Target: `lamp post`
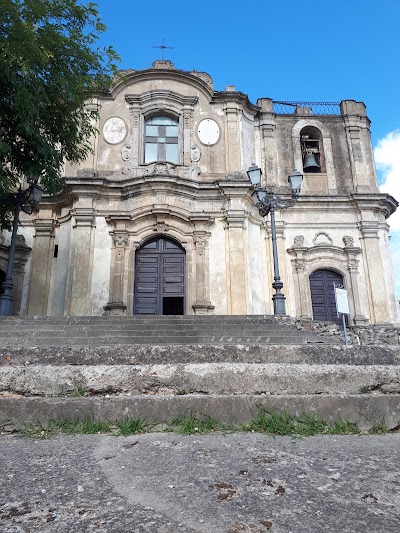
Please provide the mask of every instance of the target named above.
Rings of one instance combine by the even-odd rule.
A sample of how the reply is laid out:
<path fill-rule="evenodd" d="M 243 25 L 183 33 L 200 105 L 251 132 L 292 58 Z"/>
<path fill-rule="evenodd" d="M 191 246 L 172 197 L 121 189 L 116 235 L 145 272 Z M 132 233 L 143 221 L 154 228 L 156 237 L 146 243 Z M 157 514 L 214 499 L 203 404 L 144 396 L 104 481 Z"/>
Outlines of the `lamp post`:
<path fill-rule="evenodd" d="M 37 209 L 37 205 L 40 201 L 42 197 L 43 191 L 34 179 L 28 180 L 29 186 L 26 190 L 19 187 L 18 191 L 7 196 L 6 201 L 7 205 L 14 204 L 14 214 L 11 241 L 10 245 L 6 276 L 2 286 L 3 293 L 0 296 L 0 316 L 9 316 L 12 314 L 13 300 L 12 289 L 13 291 L 13 270 L 15 254 L 16 238 L 19 221 L 19 215 L 21 210 L 27 214 L 31 214 Z"/>
<path fill-rule="evenodd" d="M 274 315 L 286 315 L 285 297 L 282 292 L 283 284 L 280 278 L 278 257 L 275 218 L 275 210 L 292 207 L 298 200 L 301 188 L 301 184 L 303 177 L 301 173 L 295 169 L 288 178 L 292 193 L 292 200 L 288 202 L 276 195 L 269 189 L 261 188 L 261 178 L 262 170 L 254 164 L 248 169 L 247 174 L 253 188 L 251 196 L 254 203 L 258 209 L 261 216 L 265 217 L 270 213 L 271 221 L 272 244 L 274 273 L 274 281 L 271 285 L 275 291 L 272 298 L 274 307 Z"/>

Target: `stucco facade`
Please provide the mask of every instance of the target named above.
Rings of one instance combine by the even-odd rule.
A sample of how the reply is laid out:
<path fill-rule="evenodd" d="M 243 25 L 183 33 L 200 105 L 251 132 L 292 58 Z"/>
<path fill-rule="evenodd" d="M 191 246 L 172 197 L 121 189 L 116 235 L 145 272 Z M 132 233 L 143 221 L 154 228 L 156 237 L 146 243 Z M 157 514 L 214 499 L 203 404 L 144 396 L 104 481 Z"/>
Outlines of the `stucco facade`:
<path fill-rule="evenodd" d="M 89 103 L 99 110 L 98 135 L 93 140 L 93 154 L 80 166 L 65 165 L 66 190 L 57 198 L 43 197 L 38 215 L 23 217 L 19 233 L 25 237 L 23 275 L 19 272 L 17 313 L 31 315 L 82 315 L 164 313 L 166 308 L 184 314 L 272 314 L 272 265 L 270 218 L 262 219 L 251 200 L 246 171 L 254 161 L 263 171 L 263 184 L 288 199 L 291 195 L 286 178 L 295 167 L 304 174 L 301 196 L 295 207 L 277 211 L 278 249 L 288 315 L 312 319 L 314 311 L 309 276 L 317 270 L 337 272 L 348 290 L 352 324 L 400 323 L 389 248 L 389 227 L 386 220 L 398 205 L 390 195 L 379 193 L 366 108 L 362 102 L 346 101 L 336 104 L 283 103 L 261 98 L 253 105 L 245 94 L 228 85 L 225 91 L 215 92 L 210 75 L 200 72 L 183 72 L 167 61 L 156 61 L 148 71 L 127 71 L 110 93 L 99 95 Z M 317 164 L 311 172 L 303 171 L 305 154 L 313 153 Z M 0 250 L 0 269 L 5 269 L 7 237 Z"/>

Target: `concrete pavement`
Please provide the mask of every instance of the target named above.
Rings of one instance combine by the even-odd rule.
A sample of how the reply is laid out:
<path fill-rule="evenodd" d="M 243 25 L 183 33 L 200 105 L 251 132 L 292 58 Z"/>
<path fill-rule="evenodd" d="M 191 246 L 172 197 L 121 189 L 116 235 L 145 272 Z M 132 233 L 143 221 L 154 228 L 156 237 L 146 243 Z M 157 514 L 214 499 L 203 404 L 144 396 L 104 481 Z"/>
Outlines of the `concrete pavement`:
<path fill-rule="evenodd" d="M 170 433 L 151 433 L 124 438 L 99 435 L 62 436 L 44 440 L 5 435 L 0 438 L 0 531 L 5 533 L 54 532 L 195 533 L 318 533 L 329 532 L 352 533 L 397 533 L 400 529 L 400 433 L 375 436 L 320 436 L 305 438 L 271 437 L 260 434 L 235 433 L 182 436 Z"/>

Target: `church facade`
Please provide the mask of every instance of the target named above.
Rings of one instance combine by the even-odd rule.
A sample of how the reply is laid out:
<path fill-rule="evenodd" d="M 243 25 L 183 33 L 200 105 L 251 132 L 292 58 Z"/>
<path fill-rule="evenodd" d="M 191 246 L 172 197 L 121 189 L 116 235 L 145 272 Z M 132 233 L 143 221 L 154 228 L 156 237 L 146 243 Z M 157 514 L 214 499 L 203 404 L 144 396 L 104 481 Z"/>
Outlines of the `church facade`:
<path fill-rule="evenodd" d="M 250 197 L 251 188 L 245 171 L 255 162 L 263 171 L 263 184 L 284 198 L 291 198 L 287 177 L 295 167 L 303 174 L 302 194 L 294 207 L 276 211 L 279 262 L 288 315 L 325 320 L 336 320 L 333 283 L 342 284 L 348 292 L 352 324 L 399 324 L 399 312 L 389 248 L 389 227 L 386 220 L 398 205 L 390 195 L 379 193 L 373 157 L 369 125 L 365 104 L 347 99 L 339 104 L 288 102 L 278 102 L 262 97 L 253 105 L 245 94 L 228 85 L 225 91 L 215 91 L 208 73 L 179 71 L 168 61 L 156 61 L 149 70 L 124 72 L 111 91 L 94 97 L 89 104 L 99 111 L 98 135 L 92 139 L 93 153 L 80 166 L 65 165 L 66 189 L 56 198 L 44 197 L 36 216 L 22 216 L 16 255 L 15 288 L 15 314 L 61 316 L 65 315 L 206 314 L 248 315 L 273 313 L 272 296 L 273 270 L 270 217 L 261 218 Z M 8 243 L 6 234 L 0 244 L 0 269 L 6 271 Z"/>

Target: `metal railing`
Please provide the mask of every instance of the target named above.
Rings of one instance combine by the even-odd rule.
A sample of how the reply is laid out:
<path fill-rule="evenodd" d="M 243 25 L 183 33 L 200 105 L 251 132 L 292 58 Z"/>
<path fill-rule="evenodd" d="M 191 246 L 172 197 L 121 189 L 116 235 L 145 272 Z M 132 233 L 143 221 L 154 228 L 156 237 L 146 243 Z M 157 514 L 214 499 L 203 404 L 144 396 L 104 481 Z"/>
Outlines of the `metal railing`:
<path fill-rule="evenodd" d="M 273 101 L 273 111 L 277 114 L 286 114 L 309 115 L 341 115 L 340 103 L 328 102 L 312 102 L 286 101 Z"/>

